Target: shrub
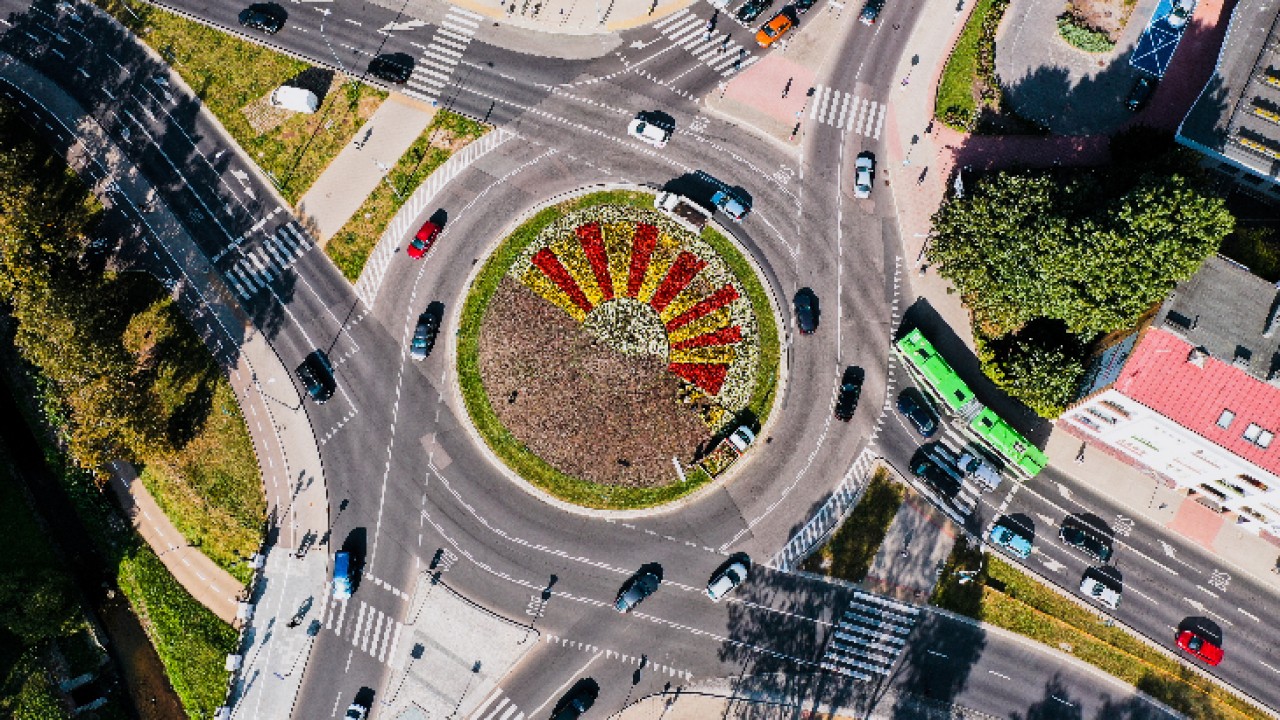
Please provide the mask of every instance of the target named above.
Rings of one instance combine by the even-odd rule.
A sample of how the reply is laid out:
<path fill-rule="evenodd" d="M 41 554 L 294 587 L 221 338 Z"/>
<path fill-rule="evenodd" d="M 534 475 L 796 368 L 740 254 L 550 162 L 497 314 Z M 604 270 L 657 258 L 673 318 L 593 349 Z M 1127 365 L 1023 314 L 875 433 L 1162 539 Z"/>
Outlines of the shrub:
<path fill-rule="evenodd" d="M 1108 52 L 1114 49 L 1115 44 L 1107 34 L 1088 25 L 1070 12 L 1059 16 L 1057 24 L 1059 35 L 1069 44 L 1078 49 L 1088 52 L 1099 53 Z"/>

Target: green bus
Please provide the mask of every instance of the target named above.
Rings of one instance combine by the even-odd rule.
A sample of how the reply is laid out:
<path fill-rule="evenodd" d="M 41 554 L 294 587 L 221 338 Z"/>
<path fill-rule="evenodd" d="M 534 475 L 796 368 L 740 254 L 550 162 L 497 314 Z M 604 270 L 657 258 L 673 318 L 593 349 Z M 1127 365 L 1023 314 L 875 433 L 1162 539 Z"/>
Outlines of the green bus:
<path fill-rule="evenodd" d="M 969 428 L 993 450 L 1027 476 L 1032 478 L 1046 466 L 1048 460 L 1042 452 L 1013 429 L 1009 423 L 981 404 L 960 377 L 937 352 L 917 327 L 895 343 L 898 353 L 924 381 L 930 391 L 956 415 L 968 421 Z"/>

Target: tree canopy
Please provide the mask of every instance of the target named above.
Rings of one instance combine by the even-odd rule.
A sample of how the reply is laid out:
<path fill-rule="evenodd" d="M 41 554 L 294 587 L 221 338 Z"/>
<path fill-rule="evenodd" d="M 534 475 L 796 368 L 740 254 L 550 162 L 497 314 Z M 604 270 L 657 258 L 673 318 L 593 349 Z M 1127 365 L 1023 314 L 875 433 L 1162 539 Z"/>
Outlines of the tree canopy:
<path fill-rule="evenodd" d="M 1104 177 L 1094 173 L 1067 178 L 1058 174 L 1005 172 L 981 180 L 966 197 L 948 200 L 933 217 L 935 236 L 927 257 L 956 287 L 973 313 L 976 328 L 989 338 L 1013 333 L 1038 317 L 1061 320 L 1071 332 L 1086 337 L 1131 326 L 1142 313 L 1165 296 L 1177 281 L 1188 278 L 1232 230 L 1234 221 L 1221 199 L 1202 192 L 1184 175 L 1142 176 L 1131 186 L 1116 194 Z"/>

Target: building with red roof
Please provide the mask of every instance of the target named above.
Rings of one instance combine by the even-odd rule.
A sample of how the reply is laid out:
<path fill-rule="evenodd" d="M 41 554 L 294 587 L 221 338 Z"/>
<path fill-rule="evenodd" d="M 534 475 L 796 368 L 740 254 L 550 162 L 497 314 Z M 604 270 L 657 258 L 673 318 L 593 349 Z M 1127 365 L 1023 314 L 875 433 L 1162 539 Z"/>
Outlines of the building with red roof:
<path fill-rule="evenodd" d="M 1200 503 L 1230 515 L 1245 529 L 1280 536 L 1280 409 L 1280 290 L 1228 260 L 1217 257 L 1209 259 L 1191 279 L 1179 284 L 1148 323 L 1108 344 L 1090 366 L 1080 400 L 1063 414 L 1061 427 L 1194 495 Z"/>

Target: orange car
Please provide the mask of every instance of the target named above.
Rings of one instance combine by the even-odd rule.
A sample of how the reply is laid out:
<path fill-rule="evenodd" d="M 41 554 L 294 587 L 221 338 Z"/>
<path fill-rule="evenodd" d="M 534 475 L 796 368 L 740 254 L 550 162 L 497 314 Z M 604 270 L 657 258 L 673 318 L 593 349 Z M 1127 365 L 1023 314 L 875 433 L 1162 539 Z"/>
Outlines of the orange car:
<path fill-rule="evenodd" d="M 757 42 L 762 47 L 768 47 L 794 27 L 794 23 L 787 13 L 781 11 L 763 25 L 756 35 Z"/>

